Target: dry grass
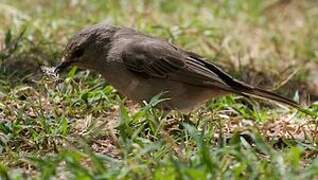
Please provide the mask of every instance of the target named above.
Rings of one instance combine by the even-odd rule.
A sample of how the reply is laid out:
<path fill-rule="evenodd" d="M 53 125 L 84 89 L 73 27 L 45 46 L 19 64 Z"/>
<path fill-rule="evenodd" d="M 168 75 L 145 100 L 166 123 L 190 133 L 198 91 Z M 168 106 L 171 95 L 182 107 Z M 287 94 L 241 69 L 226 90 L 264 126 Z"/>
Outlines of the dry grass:
<path fill-rule="evenodd" d="M 276 90 L 280 93 L 310 105 L 309 110 L 317 113 L 317 80 L 315 72 L 318 60 L 318 20 L 318 4 L 315 0 L 301 1 L 291 0 L 251 1 L 169 1 L 111 1 L 107 3 L 100 1 L 55 1 L 29 0 L 25 1 L 5 0 L 0 3 L 0 105 L 0 175 L 14 177 L 31 175 L 35 177 L 47 178 L 53 176 L 60 178 L 150 178 L 224 178 L 266 178 L 286 179 L 290 177 L 307 178 L 317 177 L 317 147 L 318 139 L 317 119 L 307 116 L 285 106 L 275 106 L 262 101 L 252 102 L 243 98 L 230 96 L 212 100 L 191 114 L 191 126 L 184 123 L 185 118 L 175 111 L 166 117 L 154 109 L 136 105 L 121 96 L 98 75 L 87 71 L 70 70 L 68 74 L 56 79 L 44 76 L 39 67 L 43 65 L 49 66 L 57 63 L 68 37 L 86 25 L 102 21 L 108 21 L 114 24 L 132 27 L 148 34 L 164 38 L 180 46 L 198 53 L 215 61 L 236 77 L 257 86 Z"/>

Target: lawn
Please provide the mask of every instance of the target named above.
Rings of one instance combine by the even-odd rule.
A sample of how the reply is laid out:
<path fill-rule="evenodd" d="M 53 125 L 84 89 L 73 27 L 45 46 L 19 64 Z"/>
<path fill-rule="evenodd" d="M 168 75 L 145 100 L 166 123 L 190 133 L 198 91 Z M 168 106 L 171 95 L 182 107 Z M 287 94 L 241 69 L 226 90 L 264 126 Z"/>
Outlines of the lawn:
<path fill-rule="evenodd" d="M 199 0 L 117 0 L 58 0 L 54 1 L 38 0 L 0 0 L 0 179 L 173 179 L 318 179 L 318 73 L 318 0 L 215 0 L 211 1 Z M 191 113 L 189 122 L 180 112 L 172 112 L 167 116 L 153 107 L 161 100 L 159 95 L 142 105 L 137 105 L 121 95 L 98 74 L 73 68 L 56 78 L 45 75 L 41 70 L 42 66 L 52 66 L 58 63 L 68 39 L 82 28 L 99 22 L 107 22 L 115 25 L 131 27 L 147 34 L 165 39 L 183 48 L 197 53 L 209 59 L 223 68 L 236 78 L 254 85 L 271 90 L 302 103 L 314 116 L 306 115 L 290 107 L 262 100 L 253 100 L 238 96 L 229 96 L 212 99 L 203 106 Z"/>

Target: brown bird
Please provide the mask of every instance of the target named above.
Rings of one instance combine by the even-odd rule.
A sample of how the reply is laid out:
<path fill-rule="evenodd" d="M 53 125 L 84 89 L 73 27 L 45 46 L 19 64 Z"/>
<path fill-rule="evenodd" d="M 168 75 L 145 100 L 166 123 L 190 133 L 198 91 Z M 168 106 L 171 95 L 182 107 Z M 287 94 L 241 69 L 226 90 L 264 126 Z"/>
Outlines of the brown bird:
<path fill-rule="evenodd" d="M 269 91 L 258 88 L 244 83 L 235 79 L 211 62 L 194 53 L 186 51 L 171 44 L 169 42 L 145 35 L 129 28 L 121 27 L 117 27 L 107 24 L 98 24 L 82 30 L 70 39 L 65 49 L 64 55 L 61 63 L 56 67 L 55 72 L 59 72 L 64 69 L 72 65 L 76 65 L 80 68 L 93 70 L 99 73 L 115 88 L 122 94 L 137 102 L 149 101 L 154 96 L 165 91 L 164 97 L 170 99 L 161 103 L 159 107 L 164 110 L 179 110 L 184 112 L 188 111 L 212 98 L 232 93 L 247 96 L 255 96 L 260 98 L 267 99 L 286 104 L 301 110 L 303 109 L 298 103 Z"/>

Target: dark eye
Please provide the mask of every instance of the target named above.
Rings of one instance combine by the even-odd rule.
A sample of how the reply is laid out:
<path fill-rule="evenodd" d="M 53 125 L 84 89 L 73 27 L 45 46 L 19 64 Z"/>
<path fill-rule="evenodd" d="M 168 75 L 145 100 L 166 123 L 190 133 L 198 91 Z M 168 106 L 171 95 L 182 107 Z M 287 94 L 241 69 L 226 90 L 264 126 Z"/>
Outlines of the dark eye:
<path fill-rule="evenodd" d="M 81 57 L 84 53 L 84 49 L 82 48 L 76 50 L 72 53 L 71 57 L 72 55 L 72 58 L 77 58 Z"/>

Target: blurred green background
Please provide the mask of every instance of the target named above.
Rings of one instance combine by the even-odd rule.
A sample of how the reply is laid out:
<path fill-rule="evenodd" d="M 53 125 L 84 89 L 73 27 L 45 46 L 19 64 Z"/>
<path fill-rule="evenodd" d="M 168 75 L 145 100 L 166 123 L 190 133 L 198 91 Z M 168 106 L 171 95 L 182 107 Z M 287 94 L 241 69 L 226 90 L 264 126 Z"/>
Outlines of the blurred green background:
<path fill-rule="evenodd" d="M 307 71 L 296 73 L 289 83 L 295 82 L 300 87 L 299 80 L 308 90 L 308 84 L 302 81 L 308 73 L 305 65 L 312 66 L 312 62 L 317 63 L 317 2 L 313 0 L 300 1 L 286 0 L 271 0 L 267 1 L 257 0 L 223 0 L 205 1 L 201 0 L 191 1 L 165 1 L 161 0 L 155 1 L 146 0 L 142 1 L 135 0 L 131 1 L 89 1 L 81 0 L 64 1 L 60 0 L 54 1 L 32 0 L 19 1 L 11 0 L 2 0 L 1 6 L 0 23 L 1 40 L 5 40 L 5 33 L 9 31 L 16 34 L 25 29 L 24 40 L 18 50 L 24 54 L 11 59 L 23 59 L 23 70 L 35 71 L 30 65 L 41 64 L 55 64 L 69 37 L 83 27 L 100 22 L 107 22 L 117 25 L 131 27 L 148 34 L 166 39 L 180 46 L 215 60 L 234 75 L 253 84 L 277 89 L 294 71 Z M 292 89 L 289 93 L 290 95 L 297 90 L 293 84 L 284 89 Z M 317 96 L 318 90 L 310 86 L 310 94 Z M 318 84 L 315 80 L 310 81 Z"/>

